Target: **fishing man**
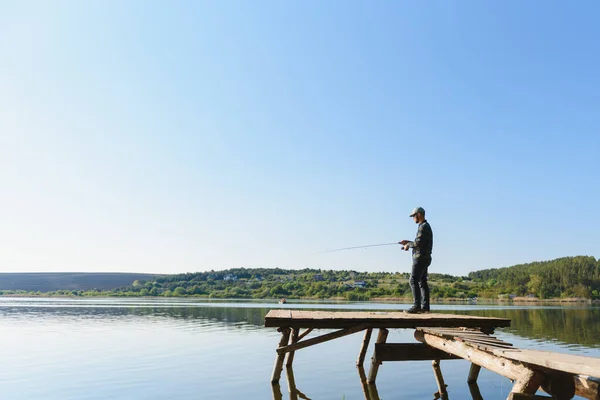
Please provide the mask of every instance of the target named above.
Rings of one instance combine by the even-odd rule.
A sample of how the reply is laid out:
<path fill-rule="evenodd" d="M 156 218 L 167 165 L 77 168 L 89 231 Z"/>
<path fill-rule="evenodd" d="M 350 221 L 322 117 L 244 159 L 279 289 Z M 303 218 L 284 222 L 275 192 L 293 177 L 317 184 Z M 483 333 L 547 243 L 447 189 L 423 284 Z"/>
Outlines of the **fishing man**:
<path fill-rule="evenodd" d="M 430 305 L 429 288 L 427 280 L 428 268 L 432 261 L 433 233 L 431 228 L 425 217 L 425 210 L 421 207 L 416 207 L 410 215 L 418 226 L 417 234 L 414 241 L 402 240 L 399 244 L 404 245 L 403 249 L 407 251 L 412 247 L 412 269 L 410 279 L 410 285 L 414 300 L 413 306 L 405 311 L 408 313 L 425 313 L 430 311 Z"/>

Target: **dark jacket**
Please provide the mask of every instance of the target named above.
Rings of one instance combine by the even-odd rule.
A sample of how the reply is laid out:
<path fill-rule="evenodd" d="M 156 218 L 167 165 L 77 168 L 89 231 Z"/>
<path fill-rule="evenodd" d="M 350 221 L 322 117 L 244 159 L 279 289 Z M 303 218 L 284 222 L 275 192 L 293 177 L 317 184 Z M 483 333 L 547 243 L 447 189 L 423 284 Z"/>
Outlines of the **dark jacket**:
<path fill-rule="evenodd" d="M 431 227 L 426 219 L 423 222 L 419 224 L 417 233 L 416 238 L 413 242 L 410 242 L 408 246 L 412 248 L 412 255 L 413 259 L 431 259 L 432 250 L 433 246 L 433 233 Z"/>

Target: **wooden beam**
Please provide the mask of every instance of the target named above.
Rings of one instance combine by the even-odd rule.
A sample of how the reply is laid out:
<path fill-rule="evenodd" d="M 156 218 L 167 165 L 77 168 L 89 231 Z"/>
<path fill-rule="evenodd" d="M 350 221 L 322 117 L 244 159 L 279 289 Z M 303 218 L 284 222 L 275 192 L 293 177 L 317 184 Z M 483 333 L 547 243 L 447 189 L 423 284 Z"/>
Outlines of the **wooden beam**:
<path fill-rule="evenodd" d="M 367 328 L 407 328 L 428 327 L 457 327 L 478 328 L 485 332 L 493 331 L 494 327 L 510 327 L 510 319 L 483 317 L 466 315 L 430 313 L 426 314 L 409 314 L 402 312 L 359 312 L 329 311 L 283 310 L 271 310 L 265 317 L 265 327 L 291 327 L 323 329 L 339 329 L 352 327 L 358 324 L 365 324 Z"/>
<path fill-rule="evenodd" d="M 455 355 L 501 375 L 510 379 L 516 381 L 530 369 L 500 357 L 495 356 L 491 354 L 474 348 L 464 343 L 446 339 L 425 333 L 418 330 L 415 333 L 415 338 L 420 342 L 425 343 L 430 346 Z"/>
<path fill-rule="evenodd" d="M 542 384 L 542 388 L 546 393 L 550 394 L 555 398 L 561 400 L 568 400 L 574 397 L 576 390 L 575 382 L 572 375 L 563 372 L 550 370 L 546 372 L 546 378 Z"/>
<path fill-rule="evenodd" d="M 281 389 L 279 383 L 274 383 L 276 384 L 272 384 L 272 388 L 273 400 L 283 400 L 283 395 L 282 397 Z"/>
<path fill-rule="evenodd" d="M 294 351 L 317 344 L 318 344 L 341 337 L 358 332 L 365 329 L 364 325 L 360 325 L 350 328 L 348 328 L 333 332 L 313 338 L 298 342 L 293 344 L 280 346 L 276 351 L 280 354 L 284 354 L 288 352 Z"/>
<path fill-rule="evenodd" d="M 372 328 L 368 328 L 365 332 L 361 347 L 357 361 L 357 366 L 362 366 L 364 362 L 365 357 L 371 337 L 372 333 Z"/>
<path fill-rule="evenodd" d="M 476 382 L 468 384 L 469 389 L 472 399 L 473 400 L 483 400 L 483 398 L 481 394 L 478 386 Z"/>
<path fill-rule="evenodd" d="M 573 377 L 575 385 L 575 394 L 581 397 L 592 400 L 600 400 L 600 380 L 597 378 L 586 376 L 577 375 Z"/>
<path fill-rule="evenodd" d="M 379 367 L 382 361 L 378 359 L 375 350 L 372 357 L 371 367 L 369 368 L 368 383 L 372 384 L 375 383 L 376 378 Z M 383 328 L 379 330 L 378 338 L 375 345 L 386 342 L 389 331 L 387 329 Z"/>
<path fill-rule="evenodd" d="M 284 360 L 285 354 L 278 352 L 276 358 L 272 375 L 271 382 L 273 384 L 278 384 L 280 378 Z M 290 334 L 290 328 L 281 328 L 282 336 L 278 347 L 285 346 L 288 342 Z"/>
<path fill-rule="evenodd" d="M 511 391 L 513 393 L 531 394 L 535 394 L 540 387 L 543 382 L 545 378 L 545 374 L 538 370 L 527 369 L 514 383 L 513 387 Z"/>
<path fill-rule="evenodd" d="M 303 332 L 303 333 L 299 335 L 298 340 L 299 341 L 301 340 L 307 335 L 311 332 L 312 332 L 313 328 L 309 328 L 307 329 Z"/>
<path fill-rule="evenodd" d="M 476 383 L 480 372 L 481 368 L 479 365 L 472 363 L 470 369 L 467 381 L 468 384 L 471 384 Z"/>
<path fill-rule="evenodd" d="M 552 397 L 542 396 L 529 394 L 517 393 L 510 393 L 507 399 L 508 400 L 545 400 L 552 399 Z"/>
<path fill-rule="evenodd" d="M 382 361 L 412 361 L 431 360 L 454 359 L 459 359 L 461 358 L 421 343 L 377 343 L 375 346 L 375 353 L 378 360 Z"/>
<path fill-rule="evenodd" d="M 505 358 L 560 371 L 566 372 L 577 375 L 583 375 L 600 377 L 600 359 L 598 358 L 567 354 L 562 354 L 553 352 L 523 349 L 517 352 L 511 352 L 499 349 L 493 353 Z"/>
<path fill-rule="evenodd" d="M 445 339 L 416 330 L 415 335 L 416 339 L 431 346 L 458 356 L 489 370 L 497 373 L 513 381 L 518 381 L 520 377 L 532 370 L 532 367 L 528 367 L 525 364 L 502 357 L 500 354 L 507 354 L 510 352 L 505 351 L 490 353 L 472 347 L 464 343 Z M 586 376 L 575 375 L 573 378 L 575 385 L 575 395 L 592 400 L 600 400 L 600 380 Z M 519 350 L 513 350 L 515 353 Z"/>
<path fill-rule="evenodd" d="M 440 361 L 438 360 L 433 360 L 432 362 L 432 366 L 436 380 L 436 381 L 438 388 L 438 392 L 440 396 L 447 395 L 447 391 L 446 388 L 447 386 L 444 381 L 440 366 Z"/>
<path fill-rule="evenodd" d="M 291 337 L 290 342 L 290 344 L 294 344 L 294 343 L 298 342 L 299 332 L 299 328 L 293 328 Z M 287 367 L 291 367 L 293 363 L 295 353 L 294 351 L 290 351 L 287 356 L 286 368 Z"/>

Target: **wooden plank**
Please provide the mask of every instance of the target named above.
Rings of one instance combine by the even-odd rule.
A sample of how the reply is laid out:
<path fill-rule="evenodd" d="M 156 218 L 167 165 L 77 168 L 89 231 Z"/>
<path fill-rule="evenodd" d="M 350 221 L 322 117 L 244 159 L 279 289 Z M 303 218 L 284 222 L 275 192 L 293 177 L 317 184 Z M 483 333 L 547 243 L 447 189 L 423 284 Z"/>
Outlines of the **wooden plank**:
<path fill-rule="evenodd" d="M 505 327 L 510 326 L 510 319 L 481 317 L 466 315 L 429 313 L 425 314 L 410 314 L 402 312 L 346 312 L 336 311 L 332 312 L 295 310 L 271 310 L 265 317 L 265 327 L 297 327 L 304 328 L 339 329 L 351 327 L 360 324 L 365 324 L 367 328 L 406 328 L 429 327 L 457 327 L 484 328 Z"/>
<path fill-rule="evenodd" d="M 285 346 L 281 346 L 276 350 L 280 354 L 284 354 L 288 352 L 294 351 L 331 340 L 355 333 L 365 329 L 365 326 L 359 325 L 349 328 L 348 328 L 333 332 L 313 338 L 298 342 Z"/>
<path fill-rule="evenodd" d="M 377 343 L 375 346 L 375 353 L 378 360 L 382 361 L 411 361 L 434 360 L 457 359 L 461 358 L 434 348 L 422 343 Z"/>
<path fill-rule="evenodd" d="M 509 359 L 547 368 L 570 373 L 576 375 L 585 375 L 600 378 L 600 359 L 591 357 L 551 352 L 546 351 L 522 349 L 520 352 L 507 352 L 503 350 L 495 350 L 493 354 Z"/>
<path fill-rule="evenodd" d="M 491 352 L 493 349 L 513 349 L 513 345 L 500 342 L 491 342 L 484 340 L 473 340 L 469 339 L 455 338 L 454 340 L 458 341 L 463 342 L 470 345 L 480 347 L 484 347 L 490 349 Z"/>

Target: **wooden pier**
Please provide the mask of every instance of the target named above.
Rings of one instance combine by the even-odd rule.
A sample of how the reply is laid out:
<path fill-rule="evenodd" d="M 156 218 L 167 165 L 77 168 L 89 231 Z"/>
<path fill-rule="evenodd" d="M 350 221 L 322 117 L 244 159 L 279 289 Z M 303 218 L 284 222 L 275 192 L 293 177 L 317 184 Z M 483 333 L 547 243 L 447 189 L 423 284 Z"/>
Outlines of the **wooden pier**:
<path fill-rule="evenodd" d="M 475 387 L 479 372 L 482 367 L 510 379 L 514 383 L 508 400 L 551 398 L 562 400 L 572 399 L 575 395 L 594 400 L 600 400 L 600 359 L 595 358 L 515 348 L 512 344 L 492 336 L 496 328 L 510 326 L 510 320 L 504 319 L 452 314 L 409 314 L 402 312 L 334 312 L 291 310 L 272 310 L 265 316 L 265 327 L 277 327 L 281 335 L 271 379 L 272 384 L 278 385 L 287 353 L 286 367 L 291 368 L 296 351 L 337 338 L 364 331 L 364 336 L 356 364 L 361 371 L 374 328 L 378 330 L 366 383 L 375 384 L 379 367 L 383 362 L 402 361 L 431 360 L 440 395 L 447 395 L 439 361 L 462 359 L 472 363 L 467 382 Z M 416 342 L 410 343 L 387 343 L 389 329 L 414 329 Z M 305 338 L 315 329 L 336 330 L 315 337 Z M 534 396 L 538 389 L 542 389 L 553 397 Z"/>

